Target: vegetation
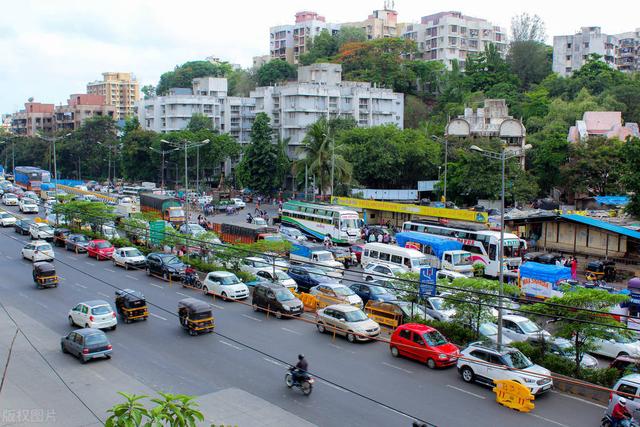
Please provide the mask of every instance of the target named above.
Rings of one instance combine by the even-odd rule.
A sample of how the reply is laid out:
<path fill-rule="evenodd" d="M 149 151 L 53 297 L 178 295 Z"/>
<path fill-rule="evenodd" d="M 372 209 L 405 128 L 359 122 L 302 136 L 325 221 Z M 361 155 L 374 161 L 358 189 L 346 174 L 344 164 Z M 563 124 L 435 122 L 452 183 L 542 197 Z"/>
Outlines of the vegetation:
<path fill-rule="evenodd" d="M 258 69 L 256 74 L 258 86 L 267 86 L 271 85 L 292 79 L 295 79 L 297 75 L 297 70 L 294 66 L 283 60 L 276 59 L 271 61 L 270 61 Z"/>
<path fill-rule="evenodd" d="M 180 394 L 173 394 L 158 392 L 158 397 L 150 398 L 145 395 L 139 395 L 117 392 L 126 400 L 122 403 L 117 404 L 107 411 L 111 415 L 106 419 L 105 427 L 119 427 L 124 426 L 128 427 L 153 426 L 194 427 L 200 422 L 204 422 L 204 415 L 197 409 L 198 405 L 194 397 Z M 141 402 L 146 398 L 156 406 L 149 408 Z"/>

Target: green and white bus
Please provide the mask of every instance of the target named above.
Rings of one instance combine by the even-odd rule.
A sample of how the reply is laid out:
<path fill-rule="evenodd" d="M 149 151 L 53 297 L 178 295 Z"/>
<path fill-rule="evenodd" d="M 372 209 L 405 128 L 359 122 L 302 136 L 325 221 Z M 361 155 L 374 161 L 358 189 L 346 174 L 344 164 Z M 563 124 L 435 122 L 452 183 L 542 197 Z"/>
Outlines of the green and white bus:
<path fill-rule="evenodd" d="M 281 221 L 283 225 L 290 226 L 297 228 L 309 236 L 316 239 L 323 240 L 327 234 L 331 236 L 332 242 L 339 244 L 346 244 L 355 243 L 360 235 L 359 225 L 360 221 L 358 213 L 351 209 L 341 206 L 326 204 L 318 204 L 295 201 L 284 202 L 282 209 Z"/>

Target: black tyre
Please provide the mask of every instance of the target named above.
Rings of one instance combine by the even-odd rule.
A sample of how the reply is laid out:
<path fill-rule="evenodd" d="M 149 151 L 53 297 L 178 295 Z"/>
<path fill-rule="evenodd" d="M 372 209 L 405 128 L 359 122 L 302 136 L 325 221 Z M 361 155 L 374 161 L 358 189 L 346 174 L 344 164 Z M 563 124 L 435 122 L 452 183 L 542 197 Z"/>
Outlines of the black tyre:
<path fill-rule="evenodd" d="M 466 366 L 461 369 L 460 373 L 464 382 L 470 383 L 474 381 L 475 376 L 472 370 L 472 369 L 467 366 Z"/>
<path fill-rule="evenodd" d="M 69 316 L 68 319 L 69 325 L 73 327 L 74 325 L 75 327 L 75 324 L 71 316 Z"/>
<path fill-rule="evenodd" d="M 321 333 L 325 333 L 326 331 L 326 329 L 323 323 L 318 323 L 317 326 L 318 331 Z"/>
<path fill-rule="evenodd" d="M 398 357 L 400 356 L 399 351 L 397 347 L 390 347 L 390 351 L 392 356 L 394 357 Z"/>
<path fill-rule="evenodd" d="M 437 367 L 435 362 L 434 359 L 429 358 L 426 363 L 428 368 L 431 369 L 436 369 L 436 367 Z"/>
<path fill-rule="evenodd" d="M 347 340 L 351 343 L 354 343 L 356 341 L 356 337 L 354 333 L 352 332 L 348 332 L 347 336 Z"/>

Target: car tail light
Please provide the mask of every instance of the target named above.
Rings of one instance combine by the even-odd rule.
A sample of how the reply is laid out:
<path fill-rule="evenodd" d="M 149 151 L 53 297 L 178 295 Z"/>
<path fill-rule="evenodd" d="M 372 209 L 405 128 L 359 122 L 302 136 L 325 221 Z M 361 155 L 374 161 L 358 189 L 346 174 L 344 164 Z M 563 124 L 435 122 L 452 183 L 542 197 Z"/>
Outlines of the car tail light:
<path fill-rule="evenodd" d="M 89 349 L 87 348 L 83 348 L 82 352 L 83 354 L 87 354 L 89 353 Z"/>
<path fill-rule="evenodd" d="M 113 319 L 114 318 L 116 317 L 116 313 L 114 312 L 112 312 Z"/>
<path fill-rule="evenodd" d="M 94 316 L 90 316 L 89 319 L 90 321 L 94 321 Z"/>
<path fill-rule="evenodd" d="M 110 343 L 108 346 L 107 344 L 107 349 L 110 350 L 112 349 L 112 345 Z"/>

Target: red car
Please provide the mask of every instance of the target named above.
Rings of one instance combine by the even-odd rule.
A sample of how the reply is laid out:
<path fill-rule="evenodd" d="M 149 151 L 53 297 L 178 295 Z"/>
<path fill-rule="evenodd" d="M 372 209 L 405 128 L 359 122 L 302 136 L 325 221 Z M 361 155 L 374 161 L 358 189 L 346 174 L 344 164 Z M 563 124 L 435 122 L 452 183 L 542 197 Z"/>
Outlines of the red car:
<path fill-rule="evenodd" d="M 362 244 L 355 244 L 351 245 L 350 249 L 353 254 L 355 254 L 358 263 L 362 262 L 361 261 L 361 257 L 364 250 L 364 245 Z"/>
<path fill-rule="evenodd" d="M 114 247 L 109 241 L 103 240 L 91 240 L 86 248 L 89 257 L 94 257 L 98 260 L 105 259 L 111 259 L 114 251 Z"/>
<path fill-rule="evenodd" d="M 427 364 L 428 367 L 432 369 L 439 367 L 451 366 L 456 364 L 460 354 L 458 347 L 451 343 L 437 330 L 427 325 L 412 323 L 408 323 L 399 326 L 391 336 L 390 345 L 391 354 L 395 357 L 404 356 Z"/>

